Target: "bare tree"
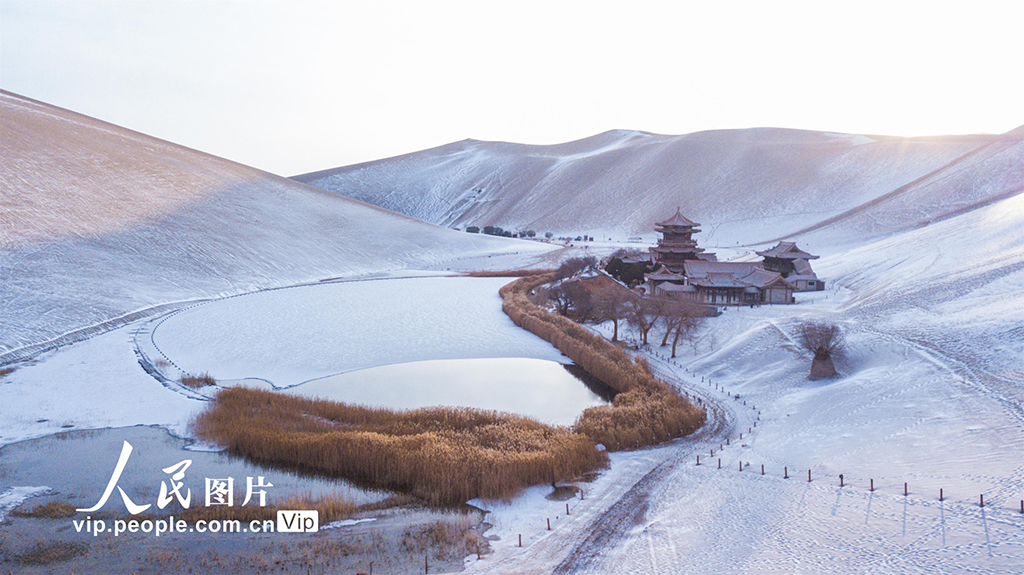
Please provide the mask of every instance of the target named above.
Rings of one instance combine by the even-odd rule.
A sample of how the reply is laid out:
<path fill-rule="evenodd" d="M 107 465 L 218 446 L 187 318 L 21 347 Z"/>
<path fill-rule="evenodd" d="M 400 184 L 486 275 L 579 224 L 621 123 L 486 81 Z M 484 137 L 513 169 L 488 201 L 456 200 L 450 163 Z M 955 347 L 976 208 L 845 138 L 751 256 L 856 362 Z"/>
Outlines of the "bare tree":
<path fill-rule="evenodd" d="M 618 341 L 619 322 L 626 317 L 628 302 L 632 299 L 640 297 L 632 292 L 620 287 L 611 287 L 598 292 L 594 298 L 596 317 L 598 321 L 611 321 L 613 324 L 613 333 L 612 342 Z"/>
<path fill-rule="evenodd" d="M 556 271 L 555 279 L 565 279 L 573 277 L 586 271 L 596 269 L 598 262 L 594 256 L 570 258 L 562 263 Z"/>
<path fill-rule="evenodd" d="M 564 316 L 571 317 L 582 323 L 595 318 L 596 308 L 593 297 L 589 291 L 578 281 L 563 282 L 544 289 L 540 297 L 547 301 L 554 303 L 557 313 Z"/>
<path fill-rule="evenodd" d="M 569 306 L 576 321 L 582 324 L 595 318 L 596 311 L 596 306 L 594 302 L 594 298 L 590 291 L 579 281 L 574 281 L 567 284 L 563 283 L 562 288 L 569 302 Z"/>
<path fill-rule="evenodd" d="M 632 248 L 621 248 L 612 253 L 610 257 L 616 257 L 620 259 L 629 258 L 637 259 L 645 256 L 644 252 L 640 250 Z"/>
<path fill-rule="evenodd" d="M 836 324 L 824 322 L 806 322 L 800 328 L 800 346 L 814 354 L 811 370 L 810 379 L 819 379 L 833 377 L 837 375 L 834 364 L 833 358 L 841 354 L 845 346 L 845 337 L 840 327 Z"/>
<path fill-rule="evenodd" d="M 672 350 L 671 357 L 675 359 L 678 342 L 681 338 L 690 339 L 694 334 L 702 316 L 700 305 L 692 300 L 679 298 L 681 299 L 668 299 L 664 305 L 664 313 L 661 320 L 666 329 L 661 345 L 666 346 L 670 337 L 672 337 Z"/>
<path fill-rule="evenodd" d="M 639 331 L 642 341 L 645 346 L 648 342 L 648 335 L 650 331 L 658 322 L 664 314 L 667 303 L 666 298 L 654 297 L 637 297 L 628 301 L 626 307 L 626 317 L 629 324 Z"/>
<path fill-rule="evenodd" d="M 554 303 L 556 312 L 563 316 L 568 315 L 568 311 L 571 304 L 570 298 L 563 285 L 560 284 L 555 286 L 546 287 L 538 291 L 539 298 L 545 301 Z"/>

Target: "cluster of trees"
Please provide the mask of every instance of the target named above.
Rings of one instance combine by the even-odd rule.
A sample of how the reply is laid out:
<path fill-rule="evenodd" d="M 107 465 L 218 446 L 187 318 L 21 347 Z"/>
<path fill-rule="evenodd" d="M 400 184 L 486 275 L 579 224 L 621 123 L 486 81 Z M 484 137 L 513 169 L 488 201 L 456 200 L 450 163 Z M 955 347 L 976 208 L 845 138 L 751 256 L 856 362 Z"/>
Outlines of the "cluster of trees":
<path fill-rule="evenodd" d="M 639 261 L 635 263 L 625 263 L 623 259 L 639 259 L 641 254 L 638 252 L 632 252 L 624 250 L 619 250 L 611 256 L 605 267 L 605 271 L 610 275 L 627 285 L 632 287 L 644 283 L 644 274 L 652 271 L 650 263 L 646 261 Z"/>
<path fill-rule="evenodd" d="M 475 226 L 467 226 L 464 230 L 468 233 L 483 233 L 489 235 L 517 238 L 533 238 L 537 237 L 537 232 L 531 229 L 518 231 L 506 230 L 498 226 L 483 226 L 483 228 Z M 594 241 L 594 237 L 587 235 L 576 236 L 574 241 Z M 544 238 L 551 239 L 554 237 L 554 232 L 544 232 Z M 558 240 L 569 241 L 573 241 L 573 237 L 559 237 Z"/>
<path fill-rule="evenodd" d="M 526 230 L 514 232 L 510 230 L 506 230 L 497 226 L 484 226 L 482 229 L 483 234 L 507 237 L 524 238 L 534 238 L 538 234 L 533 230 Z M 465 229 L 467 233 L 481 233 L 481 228 L 478 226 L 469 226 Z M 553 234 L 549 232 L 545 236 L 550 238 Z"/>
<path fill-rule="evenodd" d="M 661 345 L 672 345 L 672 357 L 676 356 L 679 341 L 692 341 L 700 321 L 705 314 L 703 306 L 691 300 L 663 297 L 646 297 L 616 285 L 595 289 L 589 288 L 584 282 L 572 279 L 585 272 L 595 270 L 598 264 L 594 257 L 567 259 L 554 274 L 555 281 L 550 287 L 538 288 L 533 301 L 552 304 L 556 312 L 579 323 L 593 322 L 598 323 L 611 322 L 613 327 L 612 342 L 619 341 L 620 324 L 624 323 L 635 330 L 643 343 L 648 344 L 649 335 L 657 326 L 664 330 Z"/>
<path fill-rule="evenodd" d="M 693 405 L 652 374 L 645 360 L 639 358 L 635 360 L 619 347 L 566 317 L 548 312 L 530 301 L 528 294 L 538 292 L 543 285 L 554 281 L 554 272 L 523 278 L 503 287 L 500 291 L 503 301 L 502 309 L 516 324 L 550 342 L 586 371 L 618 392 L 611 405 L 587 408 L 572 429 L 613 450 L 639 447 L 655 444 L 693 432 L 703 424 L 706 414 L 702 409 Z M 631 293 L 616 287 L 615 292 Z"/>
<path fill-rule="evenodd" d="M 584 273 L 596 271 L 598 267 L 598 261 L 596 257 L 591 256 L 585 257 L 578 257 L 566 259 L 556 270 L 555 275 L 556 281 L 575 277 Z"/>

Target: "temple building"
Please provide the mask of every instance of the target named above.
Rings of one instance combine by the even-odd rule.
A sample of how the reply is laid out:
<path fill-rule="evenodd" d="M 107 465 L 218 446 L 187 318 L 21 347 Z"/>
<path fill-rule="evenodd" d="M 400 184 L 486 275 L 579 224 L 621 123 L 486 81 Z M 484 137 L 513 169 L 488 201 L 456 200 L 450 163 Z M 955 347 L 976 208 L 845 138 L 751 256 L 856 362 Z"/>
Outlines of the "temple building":
<path fill-rule="evenodd" d="M 656 223 L 655 230 L 662 234 L 656 246 L 651 248 L 652 260 L 655 265 L 660 264 L 674 273 L 682 273 L 684 263 L 688 260 L 698 260 L 705 251 L 698 246 L 692 235 L 700 232 L 699 223 L 694 222 L 683 216 L 677 207 L 677 212 L 670 218 L 662 222 Z"/>
<path fill-rule="evenodd" d="M 734 305 L 785 304 L 794 303 L 793 293 L 798 287 L 775 269 L 769 269 L 764 262 L 719 262 L 714 254 L 708 253 L 698 246 L 692 235 L 699 232 L 699 224 L 687 218 L 678 210 L 672 217 L 656 224 L 655 230 L 663 234 L 657 245 L 650 250 L 655 269 L 645 276 L 651 294 L 672 297 L 686 297 L 711 305 Z M 793 277 L 806 282 L 805 274 L 797 273 L 796 261 L 805 261 L 795 255 L 775 258 L 786 262 Z M 816 257 L 800 252 L 812 259 Z"/>
<path fill-rule="evenodd" d="M 794 242 L 780 242 L 769 250 L 755 252 L 764 258 L 763 263 L 764 269 L 777 272 L 796 287 L 797 291 L 820 291 L 825 289 L 825 282 L 817 277 L 810 265 L 809 260 L 816 259 L 820 256 L 810 254 L 799 249 Z"/>

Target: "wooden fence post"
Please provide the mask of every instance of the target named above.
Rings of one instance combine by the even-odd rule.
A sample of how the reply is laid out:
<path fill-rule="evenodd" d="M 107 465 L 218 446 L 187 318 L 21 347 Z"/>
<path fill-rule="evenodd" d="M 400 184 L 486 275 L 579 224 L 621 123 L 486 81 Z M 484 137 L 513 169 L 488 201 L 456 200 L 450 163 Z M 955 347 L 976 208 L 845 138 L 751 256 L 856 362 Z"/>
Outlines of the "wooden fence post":
<path fill-rule="evenodd" d="M 784 467 L 784 479 L 788 479 L 788 467 Z"/>

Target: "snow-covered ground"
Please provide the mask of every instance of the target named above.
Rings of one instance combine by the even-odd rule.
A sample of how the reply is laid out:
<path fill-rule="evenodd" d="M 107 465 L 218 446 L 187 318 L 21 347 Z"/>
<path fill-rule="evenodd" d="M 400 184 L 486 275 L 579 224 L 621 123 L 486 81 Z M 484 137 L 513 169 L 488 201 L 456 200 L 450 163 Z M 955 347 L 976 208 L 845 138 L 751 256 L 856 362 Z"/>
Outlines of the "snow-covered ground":
<path fill-rule="evenodd" d="M 1024 560 L 1024 259 L 1024 204 L 1020 138 L 867 141 L 800 132 L 754 131 L 678 138 L 619 131 L 553 148 L 463 142 L 414 157 L 343 170 L 346 182 L 364 191 L 394 189 L 392 200 L 449 222 L 506 217 L 518 226 L 609 227 L 608 238 L 632 235 L 681 202 L 675 165 L 685 165 L 690 197 L 710 239 L 734 253 L 792 227 L 822 225 L 801 236 L 801 246 L 824 255 L 814 266 L 830 289 L 798 296 L 799 305 L 732 309 L 705 322 L 695 345 L 685 344 L 674 362 L 658 347 L 648 353 L 658 373 L 706 403 L 713 417 L 700 433 L 656 448 L 612 455 L 612 467 L 584 487 L 582 500 L 552 501 L 539 486 L 506 503 L 474 502 L 489 511 L 493 553 L 468 565 L 470 572 L 509 573 L 823 573 L 1021 573 Z M 2 231 L 0 353 L 157 304 L 241 294 L 193 305 L 171 315 L 143 317 L 19 364 L 0 379 L 0 445 L 66 430 L 153 423 L 183 435 L 203 399 L 147 375 L 135 354 L 140 335 L 150 338 L 142 354 L 223 379 L 259 377 L 284 385 L 363 367 L 426 359 L 508 356 L 561 360 L 553 347 L 514 326 L 501 312 L 496 288 L 510 279 L 394 278 L 395 274 L 434 275 L 452 270 L 551 266 L 561 257 L 587 252 L 445 230 L 5 93 Z M 830 319 L 847 330 L 848 348 L 836 380 L 808 382 L 809 357 L 794 344 L 800 321 Z M 400 184 L 422 172 L 417 163 L 432 165 L 442 181 L 452 168 L 458 185 L 432 186 L 414 206 Z M 0 491 L 0 510 L 26 495 L 24 485 Z M 643 200 L 635 182 L 651 180 L 656 193 Z M 723 179 L 709 165 L 729 168 Z M 587 249 L 604 253 L 613 242 Z"/>
<path fill-rule="evenodd" d="M 713 425 L 695 436 L 659 448 L 612 455 L 612 467 L 584 488 L 585 499 L 565 502 L 546 499 L 547 487 L 532 488 L 510 502 L 473 502 L 489 511 L 493 553 L 467 565 L 470 572 L 511 573 L 835 572 L 1015 573 L 1024 560 L 1024 518 L 1018 510 L 1024 495 L 1024 425 L 1020 368 L 1024 245 L 1024 198 L 1011 198 L 974 212 L 818 260 L 815 267 L 830 284 L 825 292 L 798 295 L 799 305 L 732 308 L 705 322 L 695 344 L 681 344 L 678 360 L 667 362 L 656 344 L 651 357 L 660 374 L 713 405 Z M 497 288 L 509 279 L 417 277 L 328 283 L 243 295 L 199 305 L 169 317 L 152 332 L 154 340 L 173 362 L 223 378 L 258 376 L 286 383 L 362 367 L 427 358 L 514 356 L 560 359 L 557 350 L 513 326 L 501 312 Z M 3 378 L 0 393 L 3 442 L 53 433 L 66 424 L 84 427 L 154 423 L 182 433 L 186 421 L 203 404 L 160 385 L 142 371 L 132 353 L 135 324 L 49 354 Z M 831 318 L 846 328 L 849 344 L 839 380 L 807 381 L 809 357 L 793 343 L 801 320 Z"/>
<path fill-rule="evenodd" d="M 204 407 L 204 403 L 187 397 L 162 386 L 142 369 L 137 360 L 132 342 L 133 326 L 127 326 L 46 354 L 0 378 L 0 445 L 69 430 L 124 426 L 140 424 L 165 426 L 177 435 L 185 435 L 188 420 Z"/>
<path fill-rule="evenodd" d="M 497 553 L 473 564 L 471 572 L 504 573 L 765 573 L 949 573 L 954 572 L 1019 573 L 1024 563 L 1024 431 L 1021 332 L 1024 317 L 1024 198 L 1016 197 L 950 220 L 825 258 L 815 265 L 831 286 L 825 293 L 798 294 L 799 305 L 727 309 L 721 317 L 706 320 L 695 346 L 684 344 L 676 361 L 665 361 L 666 348 L 653 347 L 654 368 L 689 392 L 713 393 L 725 406 L 726 430 L 719 436 L 690 438 L 660 449 L 615 455 L 612 469 L 588 488 L 587 500 L 573 502 L 572 515 L 560 519 L 548 533 L 544 517 L 565 509 L 532 493 L 508 505 L 491 505 Z M 798 325 L 809 318 L 840 322 L 848 334 L 848 349 L 837 380 L 807 381 L 811 357 L 795 345 Z M 522 532 L 525 548 L 516 547 Z"/>
<path fill-rule="evenodd" d="M 525 357 L 563 362 L 567 359 L 545 341 L 516 327 L 502 312 L 497 290 L 512 278 L 427 277 L 338 282 L 263 292 L 217 300 L 171 315 L 152 334 L 169 358 L 192 374 L 208 371 L 219 379 L 265 378 L 279 385 L 292 385 L 311 379 L 372 366 L 428 359 L 455 359 L 493 357 Z M 0 445 L 67 430 L 147 424 L 165 426 L 177 435 L 187 435 L 187 421 L 205 406 L 200 396 L 170 383 L 166 388 L 143 370 L 135 353 L 136 331 L 148 322 L 142 321 L 45 354 L 0 379 Z"/>

